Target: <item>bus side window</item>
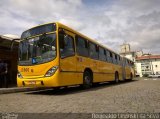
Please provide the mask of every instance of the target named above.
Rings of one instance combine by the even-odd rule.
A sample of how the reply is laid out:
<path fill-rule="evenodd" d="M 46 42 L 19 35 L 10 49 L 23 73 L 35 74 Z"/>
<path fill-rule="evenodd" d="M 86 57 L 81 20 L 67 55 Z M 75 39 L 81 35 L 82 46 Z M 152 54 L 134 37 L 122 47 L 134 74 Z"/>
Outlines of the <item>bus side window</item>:
<path fill-rule="evenodd" d="M 115 64 L 118 64 L 118 56 L 119 55 L 115 54 Z"/>
<path fill-rule="evenodd" d="M 98 59 L 98 54 L 99 50 L 98 52 L 98 46 L 93 43 L 89 42 L 89 51 L 90 57 L 94 59 Z"/>
<path fill-rule="evenodd" d="M 129 66 L 132 67 L 131 62 L 130 60 L 129 62 Z"/>
<path fill-rule="evenodd" d="M 106 61 L 106 51 L 101 47 L 99 47 L 99 60 L 104 61 Z"/>
<path fill-rule="evenodd" d="M 126 66 L 128 66 L 128 60 L 126 58 Z"/>
<path fill-rule="evenodd" d="M 109 51 L 107 50 L 105 50 L 106 54 L 106 60 L 108 63 L 110 58 L 109 57 Z"/>
<path fill-rule="evenodd" d="M 130 66 L 130 61 L 128 59 L 128 66 Z"/>
<path fill-rule="evenodd" d="M 60 34 L 59 36 L 59 40 L 60 52 L 61 58 L 70 57 L 68 56 L 73 56 L 75 54 L 74 47 L 74 41 L 72 37 L 66 34 Z"/>
<path fill-rule="evenodd" d="M 87 40 L 84 39 L 78 36 L 76 38 L 76 43 L 77 53 L 78 55 L 88 57 L 88 44 Z"/>
<path fill-rule="evenodd" d="M 112 54 L 112 58 L 113 64 L 116 64 L 115 54 L 113 52 Z"/>
<path fill-rule="evenodd" d="M 118 64 L 121 65 L 121 58 L 122 57 L 118 56 Z"/>
<path fill-rule="evenodd" d="M 108 53 L 110 54 L 110 62 L 113 63 L 113 56 L 112 52 Z"/>
<path fill-rule="evenodd" d="M 107 61 L 107 52 L 104 48 L 104 53 L 105 57 L 104 61 Z"/>

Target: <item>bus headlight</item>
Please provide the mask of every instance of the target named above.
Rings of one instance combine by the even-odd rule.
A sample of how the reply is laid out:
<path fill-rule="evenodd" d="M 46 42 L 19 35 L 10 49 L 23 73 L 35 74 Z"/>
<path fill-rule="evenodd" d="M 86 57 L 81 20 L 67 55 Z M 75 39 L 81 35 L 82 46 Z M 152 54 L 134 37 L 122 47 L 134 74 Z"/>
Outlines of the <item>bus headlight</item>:
<path fill-rule="evenodd" d="M 23 78 L 20 72 L 18 71 L 17 75 L 18 77 L 19 78 Z"/>
<path fill-rule="evenodd" d="M 45 75 L 46 77 L 50 77 L 51 76 L 55 73 L 58 68 L 58 66 L 53 66 L 55 67 L 50 68 Z"/>

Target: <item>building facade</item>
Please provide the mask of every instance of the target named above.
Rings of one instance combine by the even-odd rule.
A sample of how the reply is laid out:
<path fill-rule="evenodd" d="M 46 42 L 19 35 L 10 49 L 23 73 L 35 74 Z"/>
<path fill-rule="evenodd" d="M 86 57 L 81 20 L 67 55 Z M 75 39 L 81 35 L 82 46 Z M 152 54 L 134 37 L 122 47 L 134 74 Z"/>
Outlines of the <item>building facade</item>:
<path fill-rule="evenodd" d="M 135 63 L 137 71 L 137 75 L 139 75 L 141 77 L 146 76 L 150 74 L 160 74 L 160 55 L 148 55 L 146 56 L 137 57 L 136 59 L 136 63 Z"/>
<path fill-rule="evenodd" d="M 133 61 L 134 61 L 135 72 L 136 76 L 140 76 L 141 77 L 146 76 L 150 74 L 160 74 L 160 55 L 159 55 L 143 54 L 143 51 L 142 50 L 138 51 L 131 51 L 130 44 L 125 44 L 121 45 L 121 50 L 120 55 L 129 59 Z"/>
<path fill-rule="evenodd" d="M 136 52 L 135 51 L 131 51 L 130 44 L 125 44 L 125 42 L 122 46 L 121 44 L 121 48 L 120 55 L 129 59 L 133 61 L 134 62 L 135 62 Z"/>

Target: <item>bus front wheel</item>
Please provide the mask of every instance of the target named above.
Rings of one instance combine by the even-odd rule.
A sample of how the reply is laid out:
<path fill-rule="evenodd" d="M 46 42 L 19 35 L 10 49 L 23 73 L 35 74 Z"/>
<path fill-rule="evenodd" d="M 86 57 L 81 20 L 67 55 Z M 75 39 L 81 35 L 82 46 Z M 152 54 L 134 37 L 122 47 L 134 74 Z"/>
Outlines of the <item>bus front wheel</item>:
<path fill-rule="evenodd" d="M 91 72 L 85 71 L 83 77 L 83 88 L 86 88 L 84 89 L 89 88 L 92 86 L 92 77 L 90 73 Z"/>

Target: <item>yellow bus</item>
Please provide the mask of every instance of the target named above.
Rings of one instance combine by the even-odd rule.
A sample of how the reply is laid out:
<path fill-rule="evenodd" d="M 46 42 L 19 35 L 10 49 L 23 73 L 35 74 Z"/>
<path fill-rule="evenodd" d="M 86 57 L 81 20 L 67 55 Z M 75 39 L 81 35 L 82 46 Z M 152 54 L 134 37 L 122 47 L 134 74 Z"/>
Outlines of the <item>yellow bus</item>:
<path fill-rule="evenodd" d="M 91 87 L 94 83 L 110 81 L 118 82 L 127 79 L 133 79 L 134 73 L 132 66 L 133 62 L 123 57 L 93 40 L 74 30 L 60 23 L 56 22 L 57 23 L 49 23 L 37 26 L 23 32 L 21 36 L 21 40 L 19 46 L 19 59 L 18 64 L 17 85 L 20 87 L 59 87 L 75 85 L 81 85 L 85 88 Z"/>

